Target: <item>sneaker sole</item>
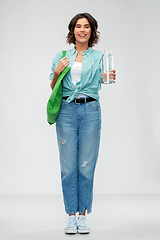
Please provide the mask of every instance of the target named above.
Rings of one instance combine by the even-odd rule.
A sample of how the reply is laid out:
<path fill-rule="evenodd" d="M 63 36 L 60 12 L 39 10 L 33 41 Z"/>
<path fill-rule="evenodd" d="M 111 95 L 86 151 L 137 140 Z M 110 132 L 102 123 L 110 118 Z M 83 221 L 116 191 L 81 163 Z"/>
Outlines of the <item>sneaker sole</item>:
<path fill-rule="evenodd" d="M 77 230 L 75 229 L 68 229 L 70 230 L 66 229 L 65 228 L 65 233 L 68 234 L 76 234 L 77 232 Z"/>
<path fill-rule="evenodd" d="M 90 232 L 90 230 L 88 229 L 78 229 L 78 233 L 83 234 L 89 234 Z"/>

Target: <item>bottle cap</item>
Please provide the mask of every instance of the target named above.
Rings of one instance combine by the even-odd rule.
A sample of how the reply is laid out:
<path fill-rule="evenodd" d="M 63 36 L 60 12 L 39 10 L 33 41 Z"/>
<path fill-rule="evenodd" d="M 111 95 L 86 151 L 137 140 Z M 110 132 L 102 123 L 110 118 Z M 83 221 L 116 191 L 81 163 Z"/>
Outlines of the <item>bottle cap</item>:
<path fill-rule="evenodd" d="M 104 54 L 112 54 L 112 50 L 110 49 L 105 49 L 104 52 Z"/>
<path fill-rule="evenodd" d="M 108 53 L 111 54 L 112 54 L 112 50 L 110 49 L 108 49 Z"/>

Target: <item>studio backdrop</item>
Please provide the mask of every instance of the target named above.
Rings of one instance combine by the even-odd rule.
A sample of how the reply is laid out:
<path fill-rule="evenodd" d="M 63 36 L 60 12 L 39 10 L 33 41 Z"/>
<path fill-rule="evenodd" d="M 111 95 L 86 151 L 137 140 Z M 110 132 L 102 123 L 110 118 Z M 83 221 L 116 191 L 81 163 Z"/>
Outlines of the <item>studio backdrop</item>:
<path fill-rule="evenodd" d="M 64 1 L 46 0 L 6 0 L 0 2 L 0 27 L 1 31 L 0 44 L 0 128 L 0 194 L 61 194 L 60 168 L 55 126 L 51 126 L 47 123 L 46 112 L 46 105 L 51 92 L 49 77 L 53 58 L 60 51 L 70 49 L 74 45 L 67 45 L 66 41 L 67 29 L 69 22 L 74 15 L 81 12 L 90 12 L 99 22 L 100 42 L 93 48 L 100 51 L 111 48 L 114 58 L 114 67 L 117 72 L 116 84 L 102 85 L 100 92 L 100 100 L 102 111 L 102 129 L 100 149 L 95 176 L 94 194 L 141 193 L 156 194 L 160 193 L 160 106 L 160 82 L 159 75 L 160 35 L 159 28 L 160 16 L 160 0 L 108 0 L 90 1 L 82 0 L 76 5 L 74 0 Z"/>

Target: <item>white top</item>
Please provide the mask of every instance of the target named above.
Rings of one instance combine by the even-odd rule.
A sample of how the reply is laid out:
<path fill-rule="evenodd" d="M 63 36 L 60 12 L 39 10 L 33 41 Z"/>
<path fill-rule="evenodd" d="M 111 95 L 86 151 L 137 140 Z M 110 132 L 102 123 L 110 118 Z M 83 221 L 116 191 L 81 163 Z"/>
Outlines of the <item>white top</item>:
<path fill-rule="evenodd" d="M 72 81 L 76 88 L 76 84 L 78 81 L 79 83 L 81 79 L 82 67 L 82 62 L 76 62 L 76 60 L 72 66 L 71 71 L 71 73 Z M 86 97 L 88 96 L 81 94 L 80 94 L 75 98 Z"/>
<path fill-rule="evenodd" d="M 76 83 L 80 81 L 81 80 L 82 66 L 82 62 L 77 62 L 75 61 L 71 69 L 71 73 L 72 81 L 76 88 Z"/>

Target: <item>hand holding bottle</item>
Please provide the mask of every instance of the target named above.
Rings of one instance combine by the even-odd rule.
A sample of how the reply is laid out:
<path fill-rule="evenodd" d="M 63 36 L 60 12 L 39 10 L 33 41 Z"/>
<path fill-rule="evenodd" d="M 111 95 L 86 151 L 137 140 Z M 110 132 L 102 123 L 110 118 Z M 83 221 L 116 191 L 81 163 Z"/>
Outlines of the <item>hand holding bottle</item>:
<path fill-rule="evenodd" d="M 115 83 L 116 77 L 116 70 L 110 70 L 109 74 L 107 72 L 103 73 L 100 74 L 103 76 L 103 80 L 104 84 L 106 82 L 108 82 L 107 75 L 109 75 L 109 79 L 109 83 Z"/>

